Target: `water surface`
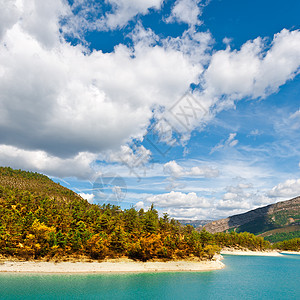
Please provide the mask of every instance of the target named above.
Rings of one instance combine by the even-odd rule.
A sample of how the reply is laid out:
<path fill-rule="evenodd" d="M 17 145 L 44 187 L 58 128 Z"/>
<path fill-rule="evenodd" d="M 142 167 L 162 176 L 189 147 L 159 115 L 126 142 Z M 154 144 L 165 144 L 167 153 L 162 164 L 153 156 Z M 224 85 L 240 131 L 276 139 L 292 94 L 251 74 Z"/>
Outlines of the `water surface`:
<path fill-rule="evenodd" d="M 72 275 L 4 274 L 0 274 L 0 299 L 7 299 L 161 299 L 244 299 L 300 299 L 300 255 L 286 255 L 282 257 L 236 256 L 225 255 L 226 269 L 206 272 L 153 273 L 106 275 L 93 274 L 85 275 Z"/>

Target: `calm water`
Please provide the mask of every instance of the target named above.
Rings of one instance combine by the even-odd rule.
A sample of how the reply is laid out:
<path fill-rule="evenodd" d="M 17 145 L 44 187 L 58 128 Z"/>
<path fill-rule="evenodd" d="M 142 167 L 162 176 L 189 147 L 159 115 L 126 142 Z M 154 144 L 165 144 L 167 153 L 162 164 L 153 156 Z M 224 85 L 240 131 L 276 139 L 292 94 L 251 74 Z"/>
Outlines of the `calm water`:
<path fill-rule="evenodd" d="M 223 270 L 199 273 L 160 273 L 109 275 L 36 275 L 0 274 L 0 299 L 7 299 L 161 299 L 269 299 L 300 299 L 300 255 L 287 255 L 283 257 L 275 257 L 225 256 L 224 262 L 227 267 Z"/>

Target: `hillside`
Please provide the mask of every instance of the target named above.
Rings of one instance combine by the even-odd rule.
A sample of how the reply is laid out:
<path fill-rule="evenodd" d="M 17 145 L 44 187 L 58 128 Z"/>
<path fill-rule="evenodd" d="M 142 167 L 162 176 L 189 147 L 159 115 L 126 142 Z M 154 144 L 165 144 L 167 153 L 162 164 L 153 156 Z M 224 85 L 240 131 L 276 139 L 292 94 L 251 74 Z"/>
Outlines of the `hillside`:
<path fill-rule="evenodd" d="M 227 218 L 214 221 L 209 223 L 204 226 L 206 230 L 212 233 L 236 230 L 238 232 L 242 232 L 246 231 L 255 234 L 260 234 L 274 229 L 283 228 L 287 226 L 295 226 L 295 232 L 297 229 L 296 225 L 300 225 L 300 196 L 290 200 L 280 202 L 256 209 L 250 211 L 242 214 L 232 216 Z"/>
<path fill-rule="evenodd" d="M 262 237 L 264 238 L 264 239 L 269 241 L 272 243 L 274 243 L 288 240 L 296 238 L 300 238 L 300 225 L 294 225 L 290 226 L 287 226 L 271 230 L 265 232 L 261 234 L 258 235 Z"/>
<path fill-rule="evenodd" d="M 104 205 L 100 206 L 90 204 L 72 191 L 55 183 L 47 177 L 41 174 L 0 167 L 0 258 L 12 257 L 22 259 L 47 259 L 62 260 L 72 258 L 100 259 L 123 257 L 145 261 L 152 259 L 168 260 L 173 259 L 210 259 L 223 247 L 234 246 L 260 250 L 270 248 L 270 243 L 249 233 L 234 233 L 213 235 L 206 231 L 197 232 L 191 225 L 184 226 L 167 215 L 160 217 L 152 205 L 148 212 L 142 209 L 138 211 L 133 208 L 122 210 L 118 206 Z"/>
<path fill-rule="evenodd" d="M 0 256 L 11 256 L 28 259 L 56 259 L 72 257 L 85 257 L 95 259 L 114 258 L 124 256 L 131 258 L 145 261 L 149 259 L 169 259 L 190 257 L 211 258 L 219 248 L 207 239 L 202 238 L 206 233 L 198 233 L 191 227 L 182 226 L 176 221 L 165 216 L 161 219 L 153 206 L 146 212 L 142 209 L 137 211 L 133 208 L 122 211 L 119 207 L 108 205 L 99 206 L 90 204 L 72 191 L 55 183 L 46 176 L 36 173 L 0 167 Z"/>

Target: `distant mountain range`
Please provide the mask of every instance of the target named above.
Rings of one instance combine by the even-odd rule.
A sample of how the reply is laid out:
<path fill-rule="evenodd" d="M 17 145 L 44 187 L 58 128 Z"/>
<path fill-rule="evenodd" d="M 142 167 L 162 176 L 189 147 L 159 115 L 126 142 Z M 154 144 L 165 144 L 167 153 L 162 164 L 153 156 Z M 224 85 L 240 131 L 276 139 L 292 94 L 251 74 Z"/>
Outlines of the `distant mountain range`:
<path fill-rule="evenodd" d="M 177 219 L 178 222 L 183 225 L 190 225 L 194 227 L 195 228 L 201 227 L 208 223 L 212 222 L 212 220 L 193 220 L 181 219 Z"/>
<path fill-rule="evenodd" d="M 228 231 L 233 231 L 242 232 L 246 231 L 258 235 L 268 236 L 268 231 L 270 231 L 270 236 L 272 233 L 293 232 L 298 231 L 299 235 L 300 215 L 300 197 L 297 197 L 290 200 L 280 202 L 259 208 L 250 211 L 245 213 L 232 216 L 227 218 L 214 221 L 207 223 L 204 227 L 206 230 L 212 233 Z M 284 227 L 288 230 L 283 230 Z"/>

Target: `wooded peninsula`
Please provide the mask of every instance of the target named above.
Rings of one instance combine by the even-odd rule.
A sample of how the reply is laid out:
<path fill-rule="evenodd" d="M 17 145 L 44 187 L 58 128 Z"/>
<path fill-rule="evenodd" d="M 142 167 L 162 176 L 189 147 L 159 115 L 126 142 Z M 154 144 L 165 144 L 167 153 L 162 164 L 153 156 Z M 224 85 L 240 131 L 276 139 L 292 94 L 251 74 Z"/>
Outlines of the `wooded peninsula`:
<path fill-rule="evenodd" d="M 299 249 L 300 239 L 294 239 L 277 245 L 247 232 L 237 233 L 236 232 L 211 234 L 205 230 L 198 231 L 189 225 L 184 226 L 166 214 L 160 217 L 153 205 L 148 211 L 140 210 L 133 208 L 121 210 L 119 206 L 90 204 L 74 192 L 54 182 L 46 176 L 38 173 L 28 172 L 0 166 L 0 255 L 4 258 L 32 259 L 63 260 L 71 257 L 76 258 L 85 258 L 97 260 L 125 257 L 140 261 L 185 259 L 198 258 L 202 260 L 210 259 L 224 247 L 247 248 L 251 250 L 264 250 L 278 247 L 285 250 L 292 250 Z"/>

